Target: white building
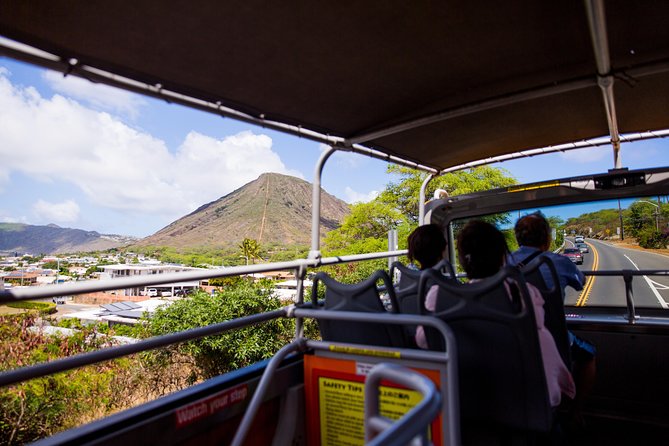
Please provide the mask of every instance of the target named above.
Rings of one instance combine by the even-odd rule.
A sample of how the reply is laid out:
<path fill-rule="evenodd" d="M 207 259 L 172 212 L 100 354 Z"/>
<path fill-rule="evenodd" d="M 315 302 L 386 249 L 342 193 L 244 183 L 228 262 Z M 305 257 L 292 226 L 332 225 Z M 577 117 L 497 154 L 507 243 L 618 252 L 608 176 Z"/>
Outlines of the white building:
<path fill-rule="evenodd" d="M 142 264 L 116 264 L 114 265 L 104 265 L 97 267 L 103 271 L 99 274 L 100 280 L 112 280 L 118 278 L 124 278 L 136 276 L 161 274 L 197 270 L 203 270 L 199 268 L 190 267 L 175 265 L 160 264 L 156 265 L 152 264 L 148 265 Z M 157 285 L 146 287 L 130 288 L 119 290 L 120 295 L 130 296 L 149 295 L 147 289 L 156 290 L 156 296 L 173 296 L 187 291 L 191 291 L 200 287 L 199 281 L 189 281 L 187 282 L 179 282 Z"/>

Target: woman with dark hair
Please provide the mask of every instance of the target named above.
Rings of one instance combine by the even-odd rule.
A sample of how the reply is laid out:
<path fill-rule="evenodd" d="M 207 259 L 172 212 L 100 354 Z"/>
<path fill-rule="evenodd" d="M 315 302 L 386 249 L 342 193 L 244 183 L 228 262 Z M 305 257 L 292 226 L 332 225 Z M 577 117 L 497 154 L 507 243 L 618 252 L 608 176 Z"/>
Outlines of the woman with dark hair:
<path fill-rule="evenodd" d="M 416 228 L 408 237 L 408 260 L 413 263 L 418 262 L 421 270 L 433 267 L 443 259 L 445 249 L 447 244 L 442 230 L 438 225 L 432 224 L 428 224 Z"/>
<path fill-rule="evenodd" d="M 484 221 L 475 220 L 468 222 L 458 235 L 457 242 L 458 259 L 471 282 L 482 280 L 497 273 L 504 264 L 508 253 L 508 249 L 504 235 L 494 226 Z M 527 285 L 534 311 L 550 402 L 553 407 L 559 405 L 562 393 L 573 399 L 575 392 L 575 387 L 571 374 L 559 355 L 554 339 L 544 325 L 544 300 L 539 290 L 530 284 Z M 433 286 L 428 292 L 426 297 L 425 306 L 428 311 L 435 311 L 438 292 L 438 286 Z M 416 333 L 416 343 L 423 348 L 427 348 L 427 344 L 422 327 Z M 510 287 L 518 285 L 506 282 L 505 286 L 510 299 L 512 295 Z"/>

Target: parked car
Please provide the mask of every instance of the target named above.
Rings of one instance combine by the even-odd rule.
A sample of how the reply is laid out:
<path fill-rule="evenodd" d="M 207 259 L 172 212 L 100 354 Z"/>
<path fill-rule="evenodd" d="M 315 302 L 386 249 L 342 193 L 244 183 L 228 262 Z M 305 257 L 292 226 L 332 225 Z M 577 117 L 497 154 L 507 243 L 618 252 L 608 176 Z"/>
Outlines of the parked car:
<path fill-rule="evenodd" d="M 567 257 L 574 263 L 578 264 L 582 264 L 583 262 L 583 256 L 581 252 L 578 248 L 567 248 L 565 249 L 564 250 L 563 255 Z"/>
<path fill-rule="evenodd" d="M 587 244 L 583 243 L 577 243 L 576 242 L 575 247 L 579 249 L 581 253 L 589 253 L 589 249 Z"/>
<path fill-rule="evenodd" d="M 150 288 L 146 290 L 146 295 L 150 297 L 156 297 L 158 296 L 158 292 L 156 288 Z"/>

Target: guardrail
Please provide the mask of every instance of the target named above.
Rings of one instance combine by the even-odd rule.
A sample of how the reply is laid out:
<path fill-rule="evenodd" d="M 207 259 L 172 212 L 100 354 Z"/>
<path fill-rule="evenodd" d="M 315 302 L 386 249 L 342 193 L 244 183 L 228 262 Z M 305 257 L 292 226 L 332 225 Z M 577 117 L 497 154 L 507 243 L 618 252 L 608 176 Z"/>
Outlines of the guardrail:
<path fill-rule="evenodd" d="M 214 335 L 279 318 L 288 317 L 295 318 L 299 325 L 303 317 L 358 320 L 362 323 L 370 321 L 370 313 L 333 312 L 324 316 L 323 311 L 310 309 L 308 304 L 301 308 L 290 306 L 270 312 L 252 315 L 208 326 L 148 339 L 132 344 L 113 347 L 0 373 L 0 386 L 5 386 L 40 377 L 88 365 L 207 336 Z M 13 301 L 84 293 L 94 291 L 114 290 L 131 287 L 153 285 L 177 281 L 206 279 L 214 277 L 227 277 L 262 272 L 281 270 L 294 270 L 299 283 L 301 283 L 307 268 L 328 265 L 385 258 L 407 254 L 405 250 L 315 259 L 300 259 L 294 261 L 234 267 L 217 270 L 194 271 L 99 281 L 82 282 L 71 284 L 8 290 L 0 292 L 0 303 Z M 622 271 L 584 271 L 584 275 L 599 276 L 622 276 L 626 284 L 627 320 L 632 325 L 637 319 L 634 306 L 633 277 L 646 275 L 669 276 L 669 270 L 624 270 Z M 406 315 L 382 315 L 372 315 L 386 323 L 425 325 L 444 323 L 431 317 Z M 457 402 L 457 378 L 449 381 L 449 386 L 456 386 L 448 391 L 453 398 L 448 399 Z M 457 377 L 454 361 L 449 361 L 449 374 L 453 377 Z M 449 412 L 457 416 L 457 411 L 449 407 Z M 308 341 L 310 347 L 318 346 L 312 341 Z M 302 304 L 302 291 L 299 291 L 299 299 Z M 451 342 L 451 352 L 454 352 L 454 342 Z M 426 352 L 415 352 L 418 356 Z"/>
<path fill-rule="evenodd" d="M 282 270 L 294 270 L 298 280 L 302 280 L 301 273 L 309 267 L 314 268 L 321 266 L 385 258 L 405 255 L 407 250 L 393 251 L 312 259 L 300 259 L 291 261 L 233 267 L 217 269 L 149 275 L 142 275 L 135 277 L 85 281 L 68 284 L 63 284 L 21 288 L 0 291 L 0 303 L 13 302 L 23 300 L 56 297 L 93 292 L 114 290 L 185 281 L 205 280 L 212 278 L 228 277 Z"/>

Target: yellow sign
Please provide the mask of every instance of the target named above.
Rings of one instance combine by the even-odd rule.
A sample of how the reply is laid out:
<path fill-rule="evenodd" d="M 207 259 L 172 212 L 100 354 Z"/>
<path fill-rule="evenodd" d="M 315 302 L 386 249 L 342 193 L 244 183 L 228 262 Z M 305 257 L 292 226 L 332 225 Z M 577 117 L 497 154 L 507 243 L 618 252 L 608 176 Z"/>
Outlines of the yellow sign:
<path fill-rule="evenodd" d="M 353 347 L 342 346 L 336 345 L 331 345 L 328 350 L 335 352 L 352 354 L 357 355 L 372 356 L 381 357 L 401 359 L 401 356 L 400 352 L 394 351 L 387 351 L 370 349 Z"/>
<path fill-rule="evenodd" d="M 321 444 L 331 446 L 351 446 L 364 444 L 364 383 L 346 380 L 321 377 L 319 381 L 319 405 L 321 432 Z M 380 386 L 380 405 L 381 415 L 394 420 L 400 418 L 421 401 L 422 397 L 419 392 L 391 387 Z"/>
<path fill-rule="evenodd" d="M 384 360 L 380 358 L 367 358 L 365 362 L 306 354 L 304 358 L 305 405 L 308 445 L 344 446 L 364 445 L 364 383 L 366 375 L 376 362 Z M 420 393 L 395 386 L 388 382 L 382 382 L 379 392 L 381 414 L 391 419 L 399 419 L 422 400 Z M 429 434 L 434 444 L 442 444 L 443 431 L 442 426 L 442 413 L 429 426 Z M 432 369 L 412 368 L 433 381 L 438 388 L 442 387 L 440 371 Z"/>

